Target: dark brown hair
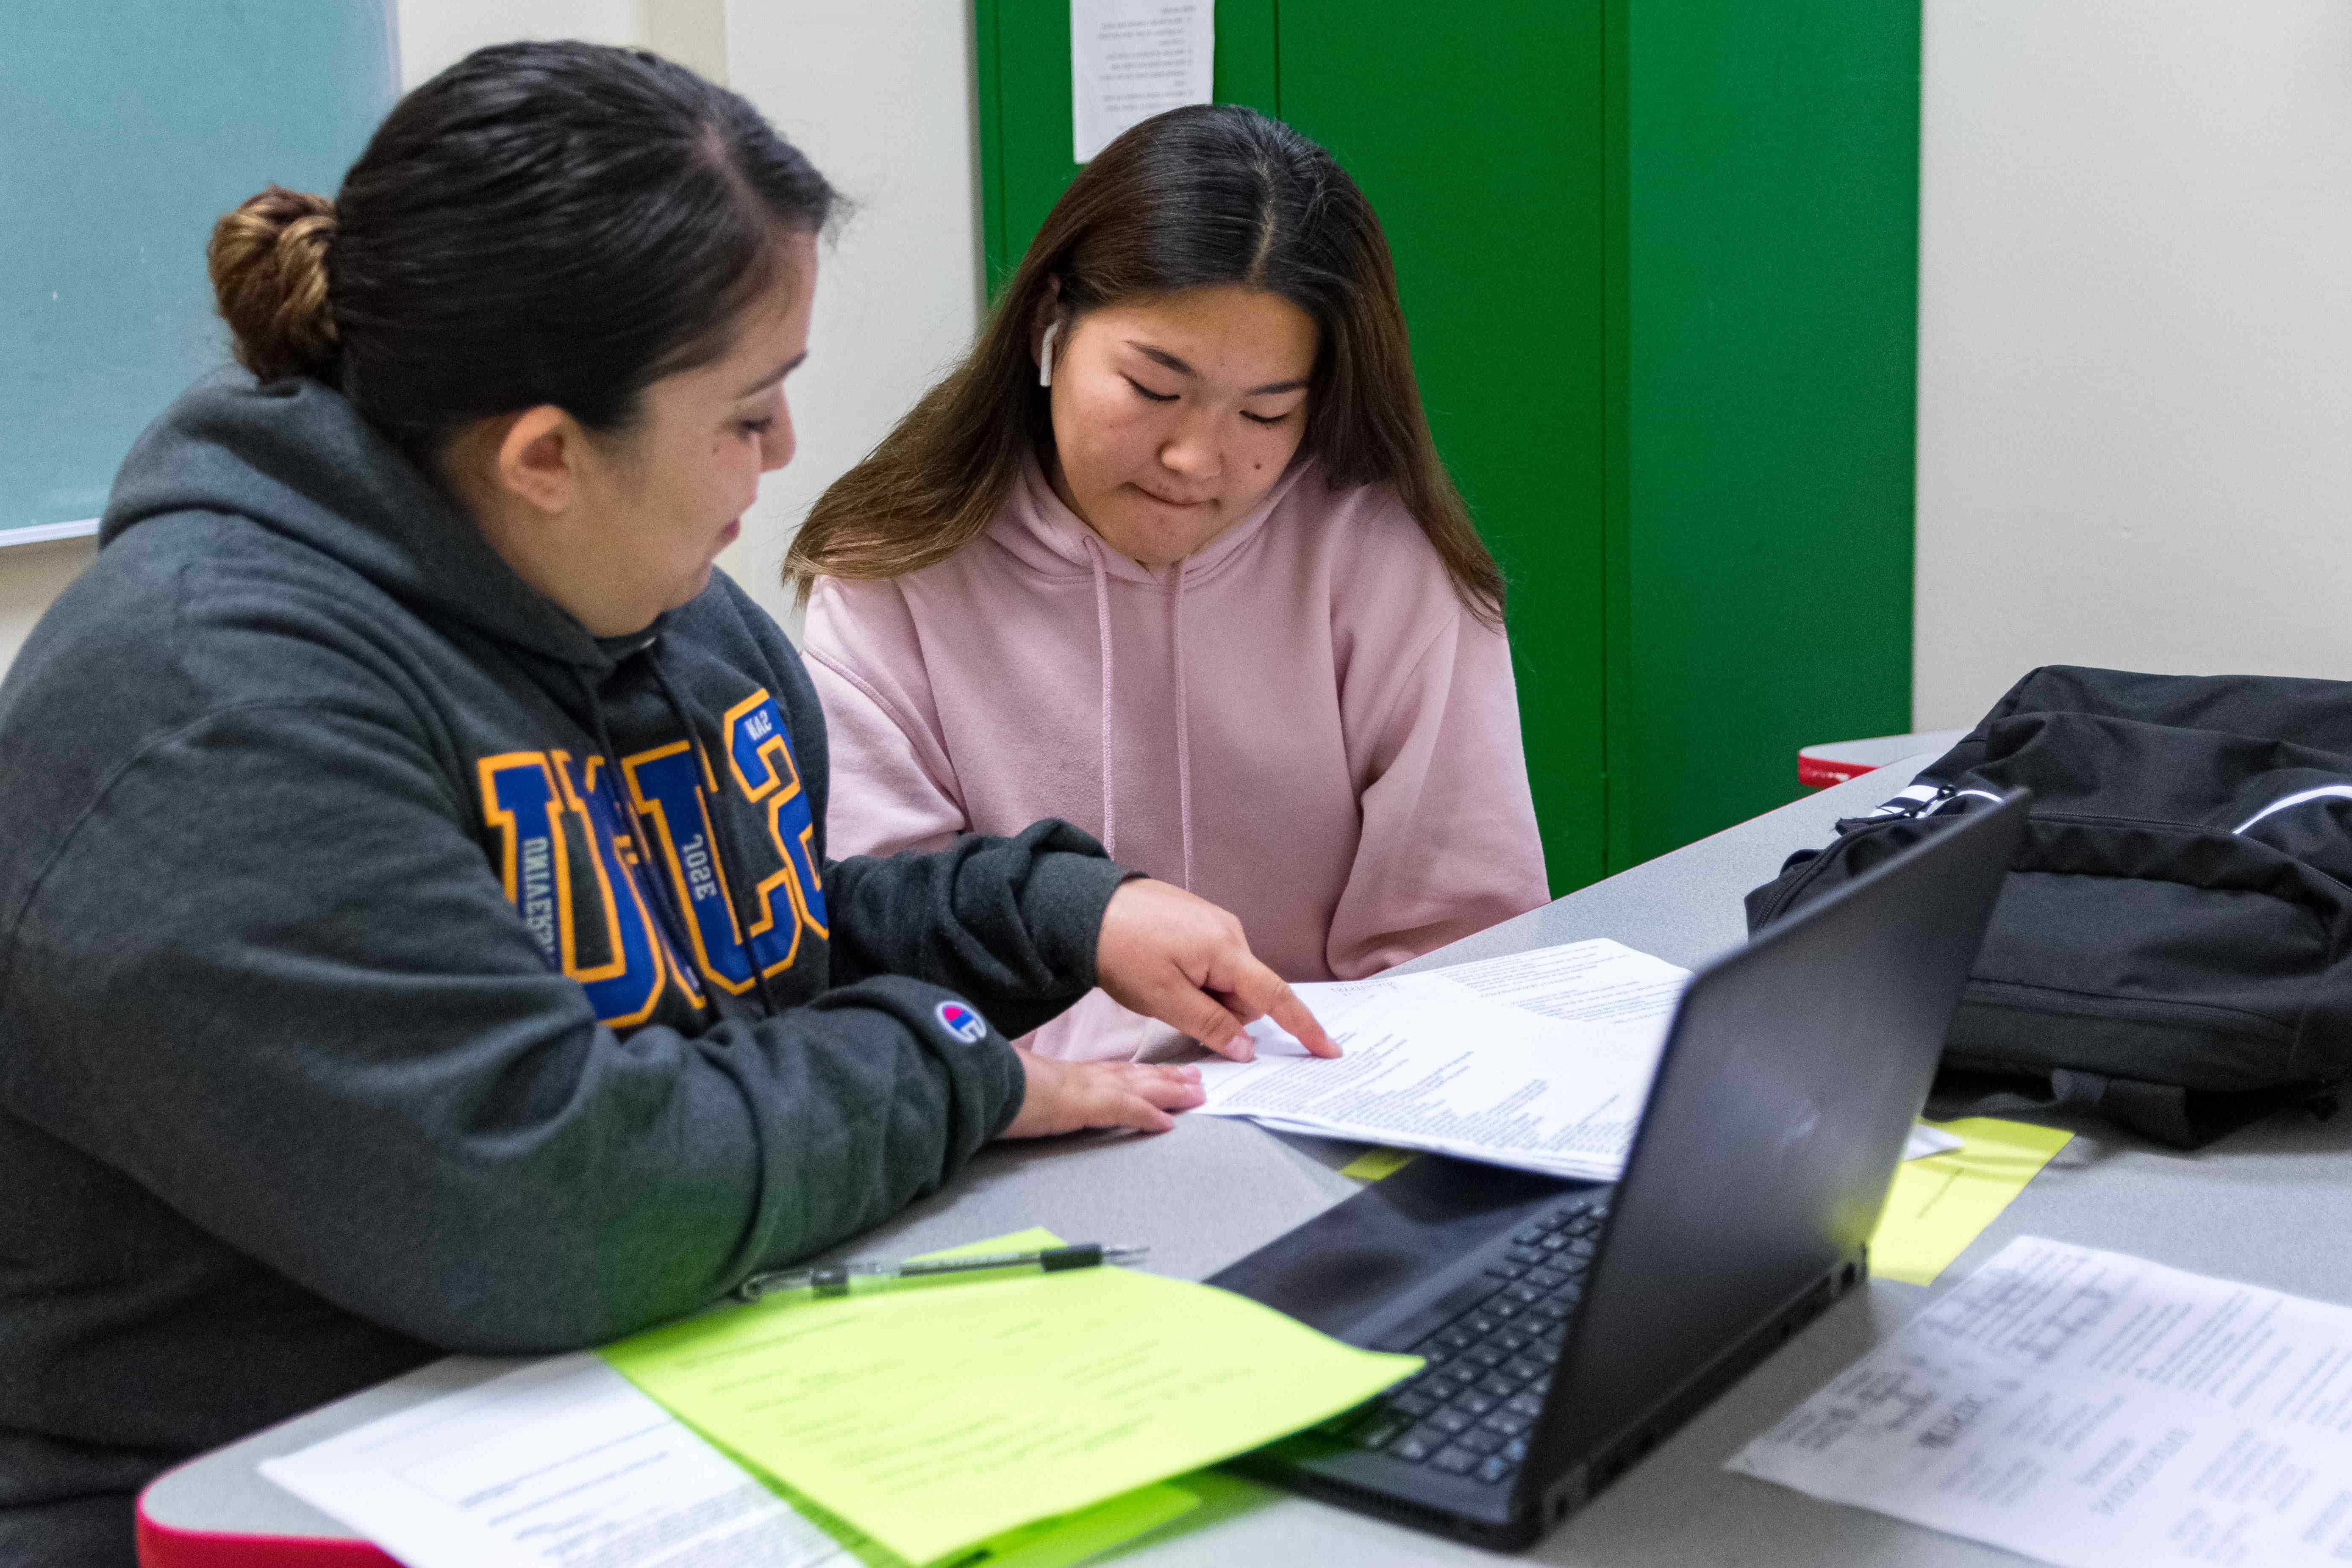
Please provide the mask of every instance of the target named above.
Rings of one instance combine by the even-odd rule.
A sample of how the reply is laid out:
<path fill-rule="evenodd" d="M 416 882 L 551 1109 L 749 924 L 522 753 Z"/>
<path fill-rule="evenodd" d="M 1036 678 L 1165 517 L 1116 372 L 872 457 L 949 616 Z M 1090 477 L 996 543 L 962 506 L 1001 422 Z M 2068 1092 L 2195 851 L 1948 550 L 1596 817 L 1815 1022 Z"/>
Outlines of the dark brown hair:
<path fill-rule="evenodd" d="M 1193 106 L 1154 116 L 1118 138 L 1073 181 L 1046 218 L 969 357 L 916 405 L 865 460 L 825 490 L 794 541 L 783 570 L 804 596 L 814 577 L 892 578 L 945 560 L 978 536 L 1004 503 L 1029 454 L 1052 450 L 1048 395 L 1039 387 L 1031 343 L 1051 316 L 1066 321 L 1106 304 L 1213 284 L 1238 284 L 1285 297 L 1315 321 L 1318 342 L 1300 453 L 1318 459 L 1334 488 L 1390 484 L 1438 552 L 1463 602 L 1483 619 L 1499 623 L 1505 582 L 1436 454 L 1419 398 L 1389 250 L 1374 214 L 1354 184 L 1322 148 L 1286 126 L 1238 106 Z"/>
<path fill-rule="evenodd" d="M 600 432 L 626 426 L 650 382 L 722 355 L 740 307 L 773 279 L 784 253 L 778 236 L 822 229 L 835 200 L 827 182 L 740 97 L 650 53 L 562 41 L 481 48 L 404 97 L 375 132 L 333 201 L 271 186 L 218 221 L 206 257 L 237 360 L 263 381 L 308 374 L 338 386 L 373 424 L 418 456 L 471 420 L 551 403 Z"/>

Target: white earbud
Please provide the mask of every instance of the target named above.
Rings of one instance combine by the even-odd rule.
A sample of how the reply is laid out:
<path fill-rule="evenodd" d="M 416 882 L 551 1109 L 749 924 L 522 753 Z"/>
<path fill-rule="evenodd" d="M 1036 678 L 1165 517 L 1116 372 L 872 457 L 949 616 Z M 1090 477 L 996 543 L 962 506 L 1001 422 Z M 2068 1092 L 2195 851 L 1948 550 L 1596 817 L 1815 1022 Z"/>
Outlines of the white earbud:
<path fill-rule="evenodd" d="M 1054 346 L 1062 323 L 1055 321 L 1045 330 L 1040 343 L 1038 384 L 1042 387 L 1051 387 Z"/>

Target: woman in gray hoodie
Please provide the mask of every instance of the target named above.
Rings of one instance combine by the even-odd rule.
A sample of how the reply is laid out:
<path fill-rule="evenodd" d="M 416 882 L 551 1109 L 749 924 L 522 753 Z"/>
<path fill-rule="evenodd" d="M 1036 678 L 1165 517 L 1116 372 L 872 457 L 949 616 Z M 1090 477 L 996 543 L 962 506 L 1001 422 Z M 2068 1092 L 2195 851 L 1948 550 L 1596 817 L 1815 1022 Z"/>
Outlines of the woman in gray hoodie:
<path fill-rule="evenodd" d="M 759 480 L 793 451 L 782 380 L 802 356 L 829 187 L 743 100 L 654 57 L 575 44 L 482 50 L 403 100 L 330 202 L 273 188 L 221 221 L 209 258 L 242 366 L 201 382 L 141 437 L 116 481 L 95 566 L 53 606 L 0 687 L 0 1561 L 130 1563 L 132 1493 L 163 1466 L 450 1350 L 511 1354 L 584 1346 L 700 1308 L 751 1275 L 836 1243 L 942 1184 L 988 1139 L 1109 1125 L 1157 1130 L 1199 1096 L 1188 1068 L 1034 1060 L 1007 1045 L 1096 985 L 1217 1046 L 1262 1011 L 1319 1042 L 1319 1031 L 1220 910 L 1112 864 L 1090 837 L 1057 821 L 928 856 L 827 860 L 825 732 L 807 676 L 774 623 L 713 564 Z"/>

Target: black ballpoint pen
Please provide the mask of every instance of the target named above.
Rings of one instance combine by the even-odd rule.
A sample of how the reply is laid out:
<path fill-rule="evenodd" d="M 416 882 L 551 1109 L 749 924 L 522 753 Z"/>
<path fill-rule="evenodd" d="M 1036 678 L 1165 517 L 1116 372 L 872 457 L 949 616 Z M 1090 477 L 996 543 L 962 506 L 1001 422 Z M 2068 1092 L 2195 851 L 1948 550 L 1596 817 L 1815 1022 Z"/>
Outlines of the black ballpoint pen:
<path fill-rule="evenodd" d="M 773 1292 L 806 1289 L 818 1298 L 848 1295 L 854 1281 L 885 1281 L 1026 1267 L 1047 1272 L 1140 1260 L 1148 1252 L 1147 1247 L 1086 1243 L 1024 1252 L 957 1256 L 889 1263 L 859 1261 L 822 1268 L 769 1271 L 749 1277 L 733 1293 L 739 1300 L 751 1302 Z"/>

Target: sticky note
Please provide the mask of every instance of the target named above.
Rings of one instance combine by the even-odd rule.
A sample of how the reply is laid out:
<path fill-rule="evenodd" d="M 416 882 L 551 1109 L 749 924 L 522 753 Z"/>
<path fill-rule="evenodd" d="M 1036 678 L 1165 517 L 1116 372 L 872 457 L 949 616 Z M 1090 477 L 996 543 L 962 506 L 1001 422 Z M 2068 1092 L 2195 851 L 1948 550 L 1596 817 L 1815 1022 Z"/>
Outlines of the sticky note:
<path fill-rule="evenodd" d="M 1106 1544 L 1181 1510 L 1177 1499 L 1127 1494 L 1260 1446 L 1352 1407 L 1420 1366 L 1419 1358 L 1363 1352 L 1234 1293 L 1108 1266 L 1047 1274 L 1027 1272 L 832 1299 L 769 1300 L 712 1312 L 605 1347 L 605 1360 L 690 1426 L 802 1500 L 907 1563 L 924 1564 L 987 1542 L 991 1562 L 1013 1568 L 1053 1568 L 1086 1514 L 1108 1501 Z M 1058 1529 L 1034 1561 L 1005 1532 L 1050 1518 Z M 989 1251 L 1055 1244 L 1049 1233 L 1028 1232 L 954 1250 Z"/>
<path fill-rule="evenodd" d="M 1990 1225 L 2072 1136 L 2063 1130 L 1996 1119 L 1969 1118 L 1931 1124 L 1963 1140 L 1961 1148 L 1901 1163 L 1870 1247 L 1870 1268 L 1874 1276 L 1928 1285 Z"/>
<path fill-rule="evenodd" d="M 1339 1174 L 1363 1182 L 1376 1182 L 1394 1173 L 1416 1157 L 1416 1151 L 1375 1146 L 1340 1168 Z"/>

